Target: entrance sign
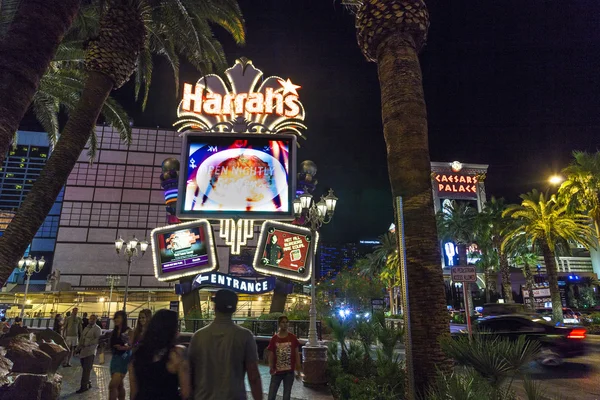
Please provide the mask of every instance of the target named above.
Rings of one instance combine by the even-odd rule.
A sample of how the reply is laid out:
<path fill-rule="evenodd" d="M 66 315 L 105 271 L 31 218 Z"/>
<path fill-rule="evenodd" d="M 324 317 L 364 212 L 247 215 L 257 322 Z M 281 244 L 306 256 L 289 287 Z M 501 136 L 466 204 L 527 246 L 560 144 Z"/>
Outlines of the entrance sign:
<path fill-rule="evenodd" d="M 181 164 L 177 213 L 177 218 L 196 218 L 200 217 L 214 219 L 237 217 L 245 219 L 293 219 L 293 209 L 292 204 L 295 187 L 296 138 L 292 135 L 208 133 L 189 132 L 184 135 L 182 155 L 184 160 Z"/>
<path fill-rule="evenodd" d="M 477 281 L 476 266 L 454 266 L 451 270 L 451 275 L 452 281 L 457 282 L 473 283 Z"/>
<path fill-rule="evenodd" d="M 179 131 L 190 129 L 218 132 L 240 132 L 245 129 L 249 133 L 294 133 L 300 135 L 302 130 L 307 128 L 303 123 L 305 117 L 304 108 L 299 99 L 298 90 L 302 87 L 293 83 L 290 78 L 285 79 L 275 76 L 262 79 L 263 72 L 253 66 L 252 62 L 245 58 L 237 59 L 235 65 L 225 71 L 227 83 L 215 74 L 202 76 L 195 85 L 183 83 L 183 98 L 179 105 L 177 113 L 179 119 L 175 124 Z"/>
<path fill-rule="evenodd" d="M 284 277 L 294 281 L 304 282 L 310 280 L 313 266 L 311 254 L 314 254 L 318 240 L 318 232 L 313 239 L 310 229 L 304 227 L 272 221 L 265 221 L 262 226 L 254 261 L 254 267 L 256 271 L 266 274 Z"/>
<path fill-rule="evenodd" d="M 191 222 L 163 227 L 154 229 L 151 234 L 151 241 L 155 273 L 156 278 L 161 281 L 169 281 L 178 279 L 182 277 L 210 271 L 216 268 L 216 257 L 214 253 L 214 246 L 211 226 L 207 220 L 199 220 Z"/>
<path fill-rule="evenodd" d="M 275 278 L 271 277 L 255 279 L 247 279 L 235 277 L 217 272 L 210 272 L 197 275 L 192 284 L 192 289 L 198 289 L 204 287 L 218 287 L 230 289 L 238 293 L 253 294 L 259 294 L 273 291 L 275 287 Z"/>

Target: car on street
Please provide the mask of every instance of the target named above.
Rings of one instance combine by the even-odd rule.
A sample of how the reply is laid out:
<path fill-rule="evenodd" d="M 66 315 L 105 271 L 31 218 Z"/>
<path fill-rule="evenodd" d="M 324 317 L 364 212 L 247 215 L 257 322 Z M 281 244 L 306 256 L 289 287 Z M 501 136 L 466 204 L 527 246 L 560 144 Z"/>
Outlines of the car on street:
<path fill-rule="evenodd" d="M 513 314 L 484 317 L 478 320 L 475 325 L 476 334 L 491 334 L 516 340 L 519 336 L 526 335 L 528 339 L 539 342 L 541 346 L 541 351 L 537 362 L 546 366 L 557 366 L 562 364 L 564 359 L 581 356 L 587 353 L 588 344 L 586 340 L 587 329 L 577 326 L 556 326 L 536 316 Z"/>

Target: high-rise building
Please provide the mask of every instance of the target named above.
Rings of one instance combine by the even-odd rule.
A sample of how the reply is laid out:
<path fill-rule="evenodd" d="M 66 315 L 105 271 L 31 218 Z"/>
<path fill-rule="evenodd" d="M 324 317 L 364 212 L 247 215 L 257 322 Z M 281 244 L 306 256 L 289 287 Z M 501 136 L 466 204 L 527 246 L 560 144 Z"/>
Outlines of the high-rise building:
<path fill-rule="evenodd" d="M 361 256 L 357 243 L 344 243 L 340 244 L 328 243 L 322 243 L 319 245 L 318 256 L 318 269 L 319 277 L 322 278 L 326 276 L 335 276 L 341 269 L 348 267 L 354 267 L 355 263 Z"/>
<path fill-rule="evenodd" d="M 50 147 L 46 132 L 38 132 L 18 131 L 17 136 L 17 145 L 10 150 L 0 170 L 0 237 L 2 235 L 39 175 L 49 156 Z M 55 203 L 26 252 L 25 256 L 30 255 L 39 259 L 43 256 L 46 261 L 44 269 L 40 272 L 32 276 L 32 284 L 44 283 L 49 272 L 52 268 L 53 262 L 53 255 L 57 236 L 63 193 L 61 192 Z M 8 283 L 20 283 L 25 275 L 16 270 L 9 278 Z"/>

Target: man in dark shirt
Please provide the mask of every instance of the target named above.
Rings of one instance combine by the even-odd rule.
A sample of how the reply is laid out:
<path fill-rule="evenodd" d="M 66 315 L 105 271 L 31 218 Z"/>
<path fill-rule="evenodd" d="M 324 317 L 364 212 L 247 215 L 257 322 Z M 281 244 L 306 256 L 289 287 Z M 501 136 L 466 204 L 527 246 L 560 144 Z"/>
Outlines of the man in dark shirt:
<path fill-rule="evenodd" d="M 213 298 L 215 305 L 215 320 L 209 325 L 199 330 L 193 335 L 189 348 L 189 357 L 191 369 L 194 400 L 243 400 L 247 398 L 243 376 L 247 373 L 254 400 L 262 400 L 263 396 L 261 379 L 258 367 L 258 358 L 256 342 L 252 332 L 235 324 L 232 320 L 232 315 L 235 311 L 237 306 L 237 295 L 232 291 L 223 289 L 216 292 Z"/>

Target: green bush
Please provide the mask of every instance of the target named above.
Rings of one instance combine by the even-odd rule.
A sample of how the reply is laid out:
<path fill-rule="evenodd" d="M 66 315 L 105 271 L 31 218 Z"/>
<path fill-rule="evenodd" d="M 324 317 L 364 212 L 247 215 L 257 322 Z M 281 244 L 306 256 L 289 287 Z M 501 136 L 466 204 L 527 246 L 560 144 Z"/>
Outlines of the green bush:
<path fill-rule="evenodd" d="M 596 325 L 600 325 L 600 313 L 596 312 L 596 313 L 591 314 L 592 324 Z"/>

